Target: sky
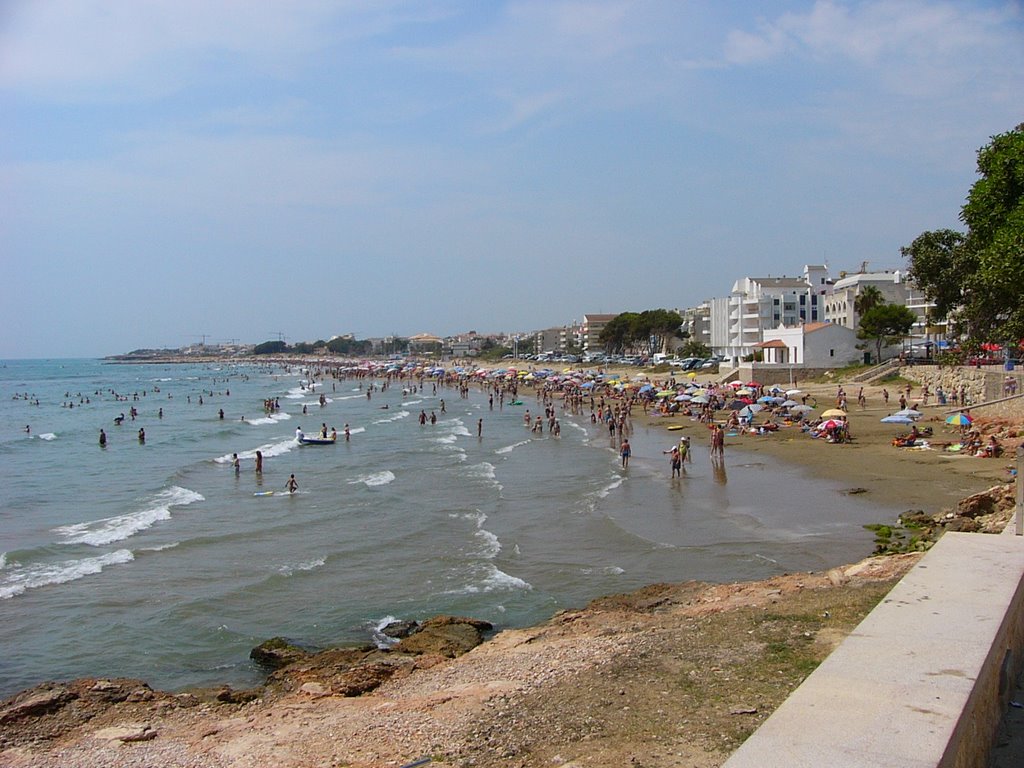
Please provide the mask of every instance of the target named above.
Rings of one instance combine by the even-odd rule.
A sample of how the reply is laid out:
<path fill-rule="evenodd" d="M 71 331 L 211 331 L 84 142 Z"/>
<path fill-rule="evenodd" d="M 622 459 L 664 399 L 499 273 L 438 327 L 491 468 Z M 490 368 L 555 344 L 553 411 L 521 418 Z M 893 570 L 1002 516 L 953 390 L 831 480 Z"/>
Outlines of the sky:
<path fill-rule="evenodd" d="M 742 276 L 798 275 L 805 264 L 826 263 L 833 272 L 905 267 L 899 250 L 927 229 L 960 228 L 959 211 L 975 179 L 977 150 L 1024 120 L 1024 6 L 1021 2 L 674 0 L 221 0 L 0 0 L 0 358 L 100 357 L 141 348 L 224 342 L 313 341 L 351 332 L 359 338 L 391 335 L 522 332 L 572 323 L 585 314 L 684 308 L 728 292 Z"/>

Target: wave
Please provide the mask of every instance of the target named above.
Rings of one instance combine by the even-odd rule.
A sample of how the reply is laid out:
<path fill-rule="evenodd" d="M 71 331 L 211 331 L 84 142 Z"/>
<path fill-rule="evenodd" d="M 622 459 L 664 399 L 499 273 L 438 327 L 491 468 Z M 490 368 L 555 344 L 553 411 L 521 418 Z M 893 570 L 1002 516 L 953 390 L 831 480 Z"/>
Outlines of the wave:
<path fill-rule="evenodd" d="M 495 454 L 503 454 L 510 453 L 516 448 L 530 443 L 530 440 L 523 440 L 501 448 L 495 450 Z"/>
<path fill-rule="evenodd" d="M 0 554 L 0 570 L 3 570 L 6 566 L 6 559 L 8 553 L 4 552 Z"/>
<path fill-rule="evenodd" d="M 283 565 L 278 568 L 278 572 L 286 576 L 292 576 L 295 572 L 310 571 L 322 567 L 325 563 L 325 558 L 318 558 L 318 559 L 302 562 L 292 565 Z"/>
<path fill-rule="evenodd" d="M 264 458 L 283 455 L 299 446 L 294 438 L 289 438 L 276 443 L 265 444 L 256 449 L 239 452 L 237 457 L 241 460 L 254 459 L 257 450 L 263 454 Z M 219 464 L 231 464 L 234 457 L 230 454 L 226 454 L 216 458 L 212 461 Z"/>
<path fill-rule="evenodd" d="M 128 538 L 143 530 L 148 529 L 158 521 L 170 519 L 170 508 L 174 506 L 185 506 L 205 499 L 200 493 L 175 486 L 167 490 L 160 492 L 145 508 L 134 513 L 56 528 L 52 531 L 63 537 L 62 544 L 87 544 L 93 546 L 102 546 Z"/>
<path fill-rule="evenodd" d="M 458 589 L 448 591 L 446 594 L 469 594 L 488 593 L 502 591 L 532 591 L 533 587 L 527 581 L 504 572 L 491 563 L 484 563 L 474 570 L 479 573 L 474 582 Z"/>
<path fill-rule="evenodd" d="M 606 486 L 597 492 L 597 496 L 602 499 L 607 497 L 612 491 L 621 486 L 624 481 L 624 476 L 617 476 Z"/>
<path fill-rule="evenodd" d="M 283 412 L 277 412 L 267 416 L 251 419 L 247 419 L 246 423 L 256 426 L 270 424 L 275 424 L 292 418 L 291 415 Z"/>
<path fill-rule="evenodd" d="M 393 416 L 373 421 L 372 424 L 380 424 L 392 422 L 405 418 L 409 416 L 411 412 L 403 410 Z"/>
<path fill-rule="evenodd" d="M 30 589 L 51 585 L 65 583 L 100 573 L 106 566 L 127 563 L 134 560 L 134 556 L 130 550 L 123 549 L 100 556 L 49 564 L 38 564 L 26 567 L 18 567 L 5 571 L 5 576 L 0 582 L 0 599 L 9 599 L 21 594 Z"/>
<path fill-rule="evenodd" d="M 39 440 L 50 441 L 55 440 L 58 436 L 54 433 L 43 433 L 36 436 Z"/>
<path fill-rule="evenodd" d="M 475 537 L 483 542 L 483 550 L 480 555 L 487 559 L 494 559 L 501 551 L 502 547 L 497 535 L 480 527 L 475 534 Z"/>
<path fill-rule="evenodd" d="M 465 470 L 465 474 L 470 477 L 483 479 L 489 481 L 490 485 L 499 490 L 503 490 L 503 486 L 496 478 L 496 467 L 489 462 L 484 461 L 478 464 L 472 465 Z M 466 454 L 463 454 L 464 459 Z"/>
<path fill-rule="evenodd" d="M 606 575 L 621 575 L 626 572 L 623 568 L 616 566 L 605 566 L 607 567 L 593 568 L 585 568 L 580 571 L 585 575 L 591 575 L 595 574 Z"/>
<path fill-rule="evenodd" d="M 369 487 L 373 487 L 377 486 L 386 485 L 394 481 L 396 477 L 394 473 L 385 469 L 384 471 L 363 475 L 347 482 L 351 485 L 362 483 Z"/>
<path fill-rule="evenodd" d="M 351 435 L 362 433 L 366 431 L 366 427 L 356 427 L 349 430 Z"/>

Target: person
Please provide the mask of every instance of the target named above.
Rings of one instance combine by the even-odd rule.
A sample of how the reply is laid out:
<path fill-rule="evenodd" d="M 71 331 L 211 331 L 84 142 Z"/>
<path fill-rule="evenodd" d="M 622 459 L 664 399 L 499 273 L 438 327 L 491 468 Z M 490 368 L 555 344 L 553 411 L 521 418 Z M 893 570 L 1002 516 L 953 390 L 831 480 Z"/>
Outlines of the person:
<path fill-rule="evenodd" d="M 337 432 L 336 430 L 332 425 L 330 438 L 332 441 L 336 441 L 337 437 Z"/>
<path fill-rule="evenodd" d="M 225 416 L 224 411 L 223 409 L 219 409 L 218 413 L 220 421 L 221 420 L 223 420 Z"/>
<path fill-rule="evenodd" d="M 102 427 L 99 432 L 99 445 L 104 447 L 107 443 L 107 438 L 105 433 Z"/>
<path fill-rule="evenodd" d="M 257 450 L 255 457 L 255 471 L 257 475 L 261 475 L 263 470 L 263 456 L 261 451 Z"/>
<path fill-rule="evenodd" d="M 692 455 L 689 450 L 690 447 L 689 436 L 682 436 L 679 442 L 678 448 L 680 455 L 681 462 L 687 462 L 692 463 Z"/>
<path fill-rule="evenodd" d="M 301 442 L 304 438 L 304 434 L 300 426 L 297 426 L 295 434 L 295 438 L 297 442 Z"/>
<path fill-rule="evenodd" d="M 233 453 L 232 458 L 232 465 L 237 476 L 240 472 L 240 461 L 237 453 Z"/>
<path fill-rule="evenodd" d="M 138 432 L 138 440 L 140 443 L 144 443 L 146 438 L 144 428 L 140 428 Z"/>
<path fill-rule="evenodd" d="M 322 423 L 322 425 L 320 433 L 320 437 L 324 439 L 328 438 L 328 431 L 326 423 Z"/>
<path fill-rule="evenodd" d="M 663 454 L 670 454 L 671 475 L 673 478 L 681 476 L 682 461 L 678 445 L 674 445 L 667 451 L 663 451 Z"/>
<path fill-rule="evenodd" d="M 287 481 L 286 488 L 289 493 L 296 493 L 298 486 L 294 473 L 292 473 Z"/>
<path fill-rule="evenodd" d="M 620 447 L 620 452 L 622 467 L 627 469 L 628 465 L 631 452 L 631 447 L 627 438 L 623 440 L 623 441 Z"/>
<path fill-rule="evenodd" d="M 344 433 L 346 442 L 350 441 L 350 434 L 351 434 L 349 425 L 347 422 L 344 427 Z"/>
<path fill-rule="evenodd" d="M 477 430 L 477 434 L 478 438 L 482 437 L 482 425 L 483 421 L 482 418 L 478 418 Z"/>
<path fill-rule="evenodd" d="M 26 425 L 24 431 L 26 432 L 24 433 L 30 434 L 31 432 L 30 425 Z"/>

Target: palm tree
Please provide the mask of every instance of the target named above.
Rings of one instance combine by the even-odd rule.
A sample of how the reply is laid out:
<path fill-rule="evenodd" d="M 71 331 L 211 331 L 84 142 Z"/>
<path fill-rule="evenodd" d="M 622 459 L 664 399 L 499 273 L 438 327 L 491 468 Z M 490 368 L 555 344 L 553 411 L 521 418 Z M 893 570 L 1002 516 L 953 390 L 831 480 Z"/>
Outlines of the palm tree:
<path fill-rule="evenodd" d="M 861 317 L 873 308 L 886 303 L 883 294 L 876 286 L 870 285 L 866 285 L 861 288 L 854 300 L 854 309 L 857 316 Z"/>

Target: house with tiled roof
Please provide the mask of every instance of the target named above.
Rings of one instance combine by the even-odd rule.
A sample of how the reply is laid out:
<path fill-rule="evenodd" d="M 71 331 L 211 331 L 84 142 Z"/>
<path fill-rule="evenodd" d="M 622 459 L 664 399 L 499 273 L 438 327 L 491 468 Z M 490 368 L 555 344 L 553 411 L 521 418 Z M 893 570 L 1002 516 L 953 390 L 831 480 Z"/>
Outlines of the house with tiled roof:
<path fill-rule="evenodd" d="M 810 368 L 836 368 L 864 360 L 863 351 L 857 348 L 858 341 L 855 331 L 839 324 L 826 322 L 812 322 L 793 326 L 781 325 L 774 329 L 764 331 L 764 340 L 754 346 L 762 353 L 762 363 L 766 365 L 774 364 Z"/>

